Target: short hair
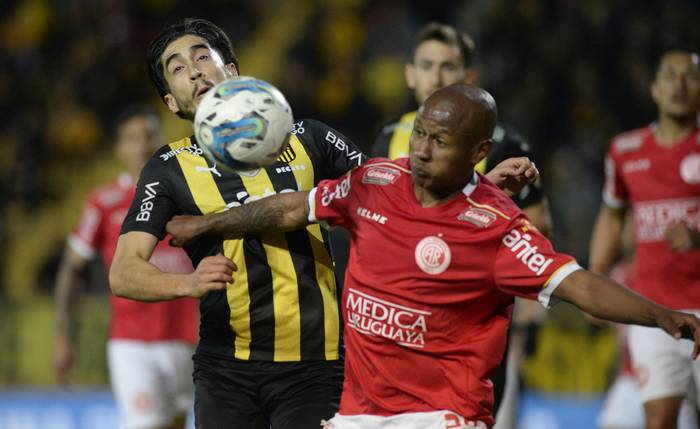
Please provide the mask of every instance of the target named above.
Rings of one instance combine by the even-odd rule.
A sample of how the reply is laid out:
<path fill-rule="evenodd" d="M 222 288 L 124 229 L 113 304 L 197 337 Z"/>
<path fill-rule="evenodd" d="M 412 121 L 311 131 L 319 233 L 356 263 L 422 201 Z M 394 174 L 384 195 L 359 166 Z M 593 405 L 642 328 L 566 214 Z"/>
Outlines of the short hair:
<path fill-rule="evenodd" d="M 476 47 L 474 41 L 467 33 L 458 31 L 452 26 L 435 22 L 429 22 L 419 31 L 417 39 L 414 45 L 411 60 L 415 57 L 415 53 L 419 45 L 426 41 L 435 40 L 451 46 L 457 47 L 462 58 L 464 67 L 471 67 L 476 53 Z"/>
<path fill-rule="evenodd" d="M 213 48 L 219 53 L 226 64 L 232 63 L 239 69 L 238 61 L 231 42 L 223 30 L 208 20 L 195 18 L 186 18 L 186 19 L 170 25 L 164 29 L 153 39 L 148 48 L 147 53 L 147 60 L 148 74 L 151 81 L 157 90 L 161 98 L 170 92 L 164 73 L 161 57 L 167 46 L 175 40 L 185 35 L 195 35 L 204 38 L 209 44 Z"/>
<path fill-rule="evenodd" d="M 654 60 L 653 70 L 653 78 L 657 75 L 659 71 L 664 58 L 668 55 L 672 53 L 679 53 L 686 54 L 692 57 L 695 57 L 695 61 L 696 60 L 700 59 L 700 57 L 697 50 L 687 45 L 681 44 L 676 44 L 672 45 L 668 45 L 660 49 L 657 54 Z M 695 64 L 699 67 L 700 67 L 700 64 Z"/>
<path fill-rule="evenodd" d="M 112 128 L 111 132 L 113 136 L 116 136 L 121 126 L 132 119 L 139 117 L 145 117 L 148 122 L 148 126 L 151 132 L 157 132 L 160 124 L 159 118 L 156 112 L 150 106 L 138 104 L 128 106 L 117 115 L 112 124 Z"/>

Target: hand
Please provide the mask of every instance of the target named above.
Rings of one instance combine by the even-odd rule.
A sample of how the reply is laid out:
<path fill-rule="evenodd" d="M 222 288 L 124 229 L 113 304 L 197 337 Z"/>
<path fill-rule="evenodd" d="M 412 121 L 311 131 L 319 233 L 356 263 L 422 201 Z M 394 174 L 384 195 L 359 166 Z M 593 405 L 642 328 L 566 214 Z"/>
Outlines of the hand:
<path fill-rule="evenodd" d="M 195 271 L 189 275 L 189 281 L 187 287 L 186 296 L 199 299 L 211 291 L 218 290 L 225 290 L 228 284 L 233 282 L 233 272 L 237 270 L 236 264 L 228 258 L 221 254 L 203 258 L 198 265 Z"/>
<path fill-rule="evenodd" d="M 199 235 L 203 234 L 201 222 L 202 216 L 188 216 L 176 216 L 167 223 L 166 228 L 167 233 L 171 235 L 170 243 L 172 246 L 181 247 L 185 245 Z"/>
<path fill-rule="evenodd" d="M 700 232 L 692 230 L 684 223 L 678 223 L 667 228 L 665 233 L 666 241 L 673 252 L 684 252 L 700 246 Z"/>
<path fill-rule="evenodd" d="M 54 368 L 59 385 L 67 385 L 67 374 L 72 367 L 74 362 L 74 355 L 70 339 L 66 334 L 57 334 L 55 339 L 54 358 Z"/>
<path fill-rule="evenodd" d="M 694 345 L 692 355 L 693 359 L 697 358 L 700 351 L 700 321 L 694 315 L 676 311 L 664 310 L 657 317 L 657 325 L 671 335 L 676 339 L 684 338 L 694 341 Z"/>
<path fill-rule="evenodd" d="M 497 165 L 490 171 L 485 176 L 510 196 L 517 195 L 526 185 L 534 182 L 539 179 L 539 172 L 534 163 L 526 157 L 520 157 L 516 158 L 508 158 Z"/>

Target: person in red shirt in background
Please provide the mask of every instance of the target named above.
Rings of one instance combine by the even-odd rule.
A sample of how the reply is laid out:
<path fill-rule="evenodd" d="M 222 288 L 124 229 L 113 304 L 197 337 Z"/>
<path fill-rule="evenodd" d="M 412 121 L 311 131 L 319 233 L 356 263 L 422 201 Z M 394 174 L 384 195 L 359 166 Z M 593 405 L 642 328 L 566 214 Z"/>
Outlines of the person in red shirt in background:
<path fill-rule="evenodd" d="M 651 95 L 658 109 L 658 121 L 642 128 L 621 134 L 613 139 L 605 162 L 606 178 L 602 205 L 594 229 L 590 255 L 591 271 L 606 274 L 610 271 L 620 251 L 625 213 L 629 207 L 633 212 L 635 225 L 636 257 L 635 291 L 647 298 L 673 309 L 700 314 L 700 137 L 697 126 L 697 119 L 700 112 L 700 59 L 696 53 L 684 48 L 666 51 L 661 57 L 651 89 Z M 681 403 L 697 387 L 700 380 L 700 363 L 689 359 L 686 352 L 693 346 L 689 341 L 675 341 L 660 329 L 645 327 L 630 327 L 628 341 L 633 365 L 640 388 L 648 428 L 675 428 Z"/>
<path fill-rule="evenodd" d="M 598 318 L 661 327 L 675 337 L 694 338 L 693 359 L 700 350 L 700 321 L 692 315 L 666 309 L 605 278 L 582 269 L 571 257 L 557 252 L 504 192 L 473 169 L 491 149 L 491 138 L 497 117 L 495 101 L 489 93 L 475 86 L 456 84 L 435 91 L 418 111 L 410 143 L 410 157 L 394 161 L 372 159 L 339 179 L 322 181 L 310 191 L 279 194 L 214 215 L 174 217 L 166 226 L 175 244 L 184 244 L 203 233 L 231 237 L 271 230 L 290 231 L 313 222 L 348 227 L 351 237 L 350 256 L 341 303 L 345 330 L 345 378 L 339 412 L 324 427 L 336 429 L 375 429 L 399 427 L 407 429 L 491 428 L 493 393 L 489 375 L 502 360 L 514 295 L 539 300 L 545 307 L 564 299 Z"/>
<path fill-rule="evenodd" d="M 156 303 L 146 303 L 109 296 L 112 311 L 107 353 L 111 384 L 120 415 L 120 428 L 184 428 L 185 418 L 193 403 L 192 366 L 191 356 L 197 337 L 198 301 L 191 299 L 181 299 Z M 88 196 L 78 225 L 69 237 L 59 269 L 55 286 L 56 306 L 55 369 L 59 383 L 64 384 L 74 359 L 69 322 L 75 307 L 72 303 L 79 284 L 76 277 L 93 257 L 102 256 L 107 273 L 112 261 L 123 219 L 133 199 L 136 181 L 142 168 L 155 149 L 162 145 L 157 116 L 148 110 L 140 107 L 126 111 L 117 122 L 115 147 L 116 155 L 126 169 L 115 182 L 94 189 Z M 182 249 L 172 248 L 164 241 L 157 248 L 150 262 L 167 272 L 186 273 L 193 271 L 190 260 Z"/>

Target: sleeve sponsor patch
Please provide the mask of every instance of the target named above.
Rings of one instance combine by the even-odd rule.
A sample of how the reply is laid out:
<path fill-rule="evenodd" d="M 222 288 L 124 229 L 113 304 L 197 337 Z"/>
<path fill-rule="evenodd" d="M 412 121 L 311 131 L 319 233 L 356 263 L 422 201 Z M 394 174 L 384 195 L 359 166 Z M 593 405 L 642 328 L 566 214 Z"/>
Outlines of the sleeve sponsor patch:
<path fill-rule="evenodd" d="M 386 185 L 392 184 L 397 180 L 401 173 L 399 170 L 388 167 L 380 166 L 370 166 L 363 172 L 362 182 L 368 184 L 373 184 L 385 186 Z"/>

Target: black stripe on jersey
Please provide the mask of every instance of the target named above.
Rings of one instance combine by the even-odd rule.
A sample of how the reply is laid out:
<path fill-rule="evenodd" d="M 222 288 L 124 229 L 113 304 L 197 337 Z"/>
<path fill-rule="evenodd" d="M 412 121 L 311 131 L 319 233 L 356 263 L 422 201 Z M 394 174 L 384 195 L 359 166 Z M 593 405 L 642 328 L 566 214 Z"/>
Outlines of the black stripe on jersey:
<path fill-rule="evenodd" d="M 265 250 L 258 236 L 245 236 L 243 246 L 246 265 L 248 272 L 248 288 L 250 300 L 249 312 L 250 316 L 250 329 L 251 339 L 249 360 L 274 360 L 276 324 L 275 320 L 272 277 L 272 273 L 267 259 Z"/>
<path fill-rule="evenodd" d="M 321 360 L 325 359 L 324 345 L 325 341 L 324 316 L 324 304 L 316 274 L 314 253 L 311 246 L 309 233 L 305 229 L 285 233 L 285 235 L 297 278 L 300 313 L 300 352 L 302 360 Z M 297 182 L 292 172 L 280 172 L 272 182 L 276 192 L 280 192 L 284 189 L 297 189 Z M 272 178 L 274 169 L 270 167 L 269 172 Z M 324 236 L 326 247 L 328 242 Z M 290 145 L 289 149 L 293 151 Z"/>
<path fill-rule="evenodd" d="M 271 268 L 266 257 L 266 253 L 259 236 L 255 235 L 250 235 L 243 238 L 243 247 L 248 279 L 248 291 L 250 302 L 248 311 L 250 320 L 250 360 L 273 360 L 275 346 L 274 342 L 276 329 L 275 325 L 272 274 Z M 225 198 L 227 204 L 245 204 L 246 199 L 250 197 L 245 190 L 245 185 L 238 174 L 221 171 L 221 176 L 213 175 L 214 181 L 220 192 Z M 226 303 L 229 316 L 230 318 L 230 306 Z M 225 320 L 228 327 L 229 320 Z"/>

